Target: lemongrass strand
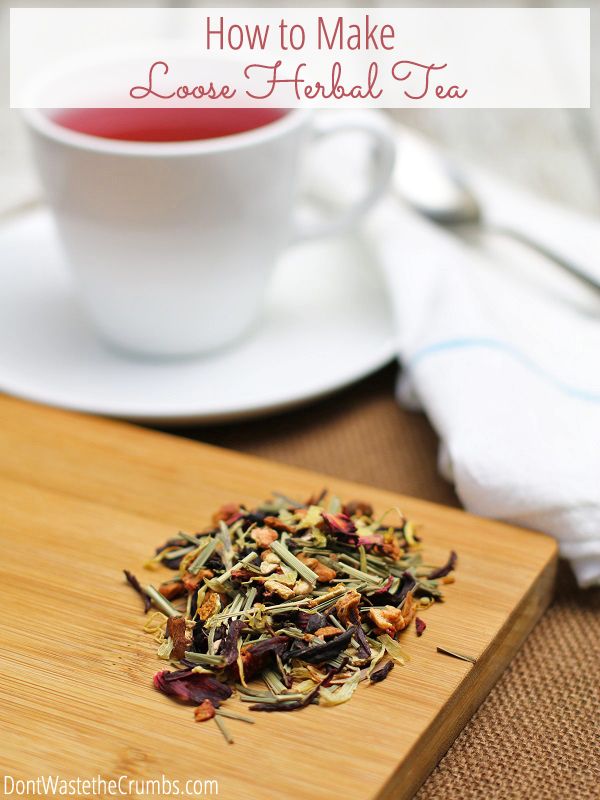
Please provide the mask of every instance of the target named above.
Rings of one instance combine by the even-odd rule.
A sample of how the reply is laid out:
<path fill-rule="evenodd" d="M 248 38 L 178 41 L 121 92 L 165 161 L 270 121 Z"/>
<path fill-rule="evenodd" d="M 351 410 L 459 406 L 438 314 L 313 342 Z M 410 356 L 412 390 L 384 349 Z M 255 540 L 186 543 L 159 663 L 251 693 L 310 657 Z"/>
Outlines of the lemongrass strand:
<path fill-rule="evenodd" d="M 144 592 L 152 601 L 154 605 L 169 617 L 177 617 L 182 616 L 181 612 L 176 609 L 168 600 L 162 596 L 154 586 L 151 585 L 142 586 Z"/>
<path fill-rule="evenodd" d="M 228 744 L 233 744 L 234 740 L 220 716 L 216 715 L 213 718 L 218 727 L 222 734 Z"/>
<path fill-rule="evenodd" d="M 216 547 L 217 543 L 215 539 L 210 539 L 208 543 L 204 546 L 196 558 L 188 568 L 188 571 L 195 576 L 206 563 L 212 555 Z"/>
<path fill-rule="evenodd" d="M 379 585 L 382 583 L 381 577 L 372 575 L 343 563 L 340 563 L 337 569 L 353 577 L 372 584 Z"/>
<path fill-rule="evenodd" d="M 232 568 L 228 570 L 221 575 L 217 577 L 213 580 L 219 583 L 223 583 L 228 580 L 233 572 L 244 567 L 248 563 L 256 559 L 258 555 L 256 552 L 252 552 L 232 566 Z"/>
<path fill-rule="evenodd" d="M 215 710 L 215 714 L 219 716 L 225 717 L 230 719 L 235 720 L 241 721 L 250 724 L 255 724 L 255 720 L 252 719 L 244 715 L 219 708 Z"/>
<path fill-rule="evenodd" d="M 185 651 L 185 659 L 195 665 L 203 666 L 205 665 L 209 666 L 220 667 L 225 665 L 225 660 L 223 656 L 200 653 L 193 651 Z"/>
<path fill-rule="evenodd" d="M 289 550 L 283 543 L 277 540 L 271 543 L 271 549 L 278 557 L 299 574 L 309 583 L 313 585 L 317 583 L 318 577 L 316 573 L 308 567 L 294 555 Z"/>

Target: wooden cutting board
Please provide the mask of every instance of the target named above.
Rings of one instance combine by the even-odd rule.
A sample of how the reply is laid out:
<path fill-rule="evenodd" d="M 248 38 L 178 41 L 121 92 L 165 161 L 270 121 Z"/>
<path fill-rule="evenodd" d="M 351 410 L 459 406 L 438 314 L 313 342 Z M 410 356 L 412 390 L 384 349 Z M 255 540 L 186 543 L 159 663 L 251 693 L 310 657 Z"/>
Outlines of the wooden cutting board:
<path fill-rule="evenodd" d="M 0 397 L 0 599 L 2 611 L 0 764 L 3 773 L 26 780 L 45 774 L 71 778 L 171 779 L 179 781 L 183 796 L 187 779 L 217 780 L 220 798 L 296 800 L 331 797 L 358 800 L 411 797 L 500 676 L 550 599 L 556 562 L 556 544 L 547 537 L 471 516 L 459 511 L 122 424 L 74 415 Z M 422 527 L 427 559 L 441 564 L 452 547 L 460 554 L 455 584 L 446 587 L 446 601 L 423 612 L 428 628 L 420 639 L 411 627 L 401 638 L 412 661 L 394 670 L 384 684 L 360 687 L 351 702 L 335 708 L 310 707 L 302 712 L 254 715 L 255 725 L 228 722 L 236 744 L 226 745 L 214 723 L 195 724 L 191 707 L 179 705 L 152 689 L 151 676 L 161 667 L 152 638 L 143 633 L 139 598 L 123 583 L 122 567 L 143 573 L 141 565 L 156 545 L 181 529 L 192 531 L 206 525 L 213 510 L 226 501 L 260 502 L 274 489 L 302 499 L 325 486 L 344 499 L 363 498 L 382 511 L 397 504 Z M 436 653 L 438 645 L 477 656 L 475 665 Z M 211 785 L 201 785 L 206 797 Z"/>

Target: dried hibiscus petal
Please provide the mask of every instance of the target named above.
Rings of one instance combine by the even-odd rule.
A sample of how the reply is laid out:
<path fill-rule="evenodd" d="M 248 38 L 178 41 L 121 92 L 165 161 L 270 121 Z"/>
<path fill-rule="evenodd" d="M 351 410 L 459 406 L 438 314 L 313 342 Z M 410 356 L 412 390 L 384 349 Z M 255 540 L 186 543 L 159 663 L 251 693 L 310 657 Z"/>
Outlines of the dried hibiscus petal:
<path fill-rule="evenodd" d="M 299 629 L 308 633 L 314 633 L 318 628 L 323 627 L 328 623 L 324 615 L 317 612 L 310 614 L 306 612 L 300 611 L 296 615 L 295 620 L 296 624 Z"/>
<path fill-rule="evenodd" d="M 196 652 L 206 652 L 208 648 L 208 633 L 202 621 L 198 621 L 195 625 L 192 632 L 193 642 L 193 650 Z"/>
<path fill-rule="evenodd" d="M 228 699 L 233 692 L 230 687 L 207 674 L 201 674 L 195 673 L 190 670 L 179 670 L 174 672 L 163 671 L 156 673 L 153 680 L 155 688 L 167 695 L 174 697 L 183 702 L 189 702 L 198 705 L 208 698 L 215 707 L 219 706 L 222 700 Z"/>
<path fill-rule="evenodd" d="M 141 585 L 135 575 L 127 570 L 123 570 L 125 576 L 127 581 L 132 588 L 143 598 L 144 604 L 144 613 L 147 613 L 151 606 L 151 601 L 148 595 L 143 590 Z"/>
<path fill-rule="evenodd" d="M 390 575 L 380 587 L 371 593 L 371 595 L 376 595 L 384 593 L 388 591 L 392 584 L 394 580 L 394 576 Z"/>
<path fill-rule="evenodd" d="M 455 551 L 451 551 L 448 560 L 445 565 L 439 568 L 434 570 L 426 576 L 428 580 L 436 579 L 444 577 L 454 570 L 456 565 L 457 559 L 457 554 Z"/>
<path fill-rule="evenodd" d="M 358 614 L 357 612 L 356 637 L 359 644 L 358 653 L 359 658 L 369 658 L 371 655 L 371 650 L 365 633 L 362 627 L 358 618 Z"/>
<path fill-rule="evenodd" d="M 412 574 L 408 572 L 404 572 L 402 578 L 402 583 L 397 593 L 393 597 L 396 605 L 400 606 L 404 601 L 408 594 L 413 591 L 417 584 L 416 580 Z"/>
<path fill-rule="evenodd" d="M 229 666 L 235 662 L 238 656 L 238 641 L 242 630 L 244 626 L 244 622 L 240 620 L 235 620 L 230 622 L 220 654 L 225 657 L 225 662 L 226 666 Z"/>
<path fill-rule="evenodd" d="M 261 640 L 254 644 L 244 646 L 241 650 L 241 656 L 245 679 L 251 679 L 260 673 L 277 655 L 281 656 L 289 646 L 289 641 L 287 637 L 283 636 L 277 636 Z M 239 678 L 239 667 L 236 660 L 230 667 L 234 677 Z"/>
<path fill-rule="evenodd" d="M 390 660 L 382 666 L 377 669 L 371 674 L 370 679 L 371 683 L 377 683 L 383 681 L 387 677 L 394 666 L 394 662 Z"/>
<path fill-rule="evenodd" d="M 384 541 L 383 534 L 379 533 L 371 533 L 367 534 L 360 534 L 358 537 L 358 544 L 364 546 L 367 551 L 371 548 L 376 547 L 383 545 Z"/>
<path fill-rule="evenodd" d="M 351 518 L 345 514 L 341 513 L 337 514 L 330 514 L 323 512 L 322 517 L 326 524 L 326 527 L 328 531 L 334 534 L 341 534 L 348 535 L 355 534 L 357 529 L 355 524 Z"/>
<path fill-rule="evenodd" d="M 415 620 L 415 625 L 417 636 L 421 636 L 426 628 L 426 622 L 421 619 L 422 618 L 416 617 Z"/>
<path fill-rule="evenodd" d="M 354 635 L 355 627 L 353 626 L 336 637 L 326 642 L 315 645 L 291 647 L 284 657 L 284 661 L 288 661 L 294 658 L 300 659 L 310 664 L 317 664 L 326 662 L 334 658 L 346 648 Z"/>

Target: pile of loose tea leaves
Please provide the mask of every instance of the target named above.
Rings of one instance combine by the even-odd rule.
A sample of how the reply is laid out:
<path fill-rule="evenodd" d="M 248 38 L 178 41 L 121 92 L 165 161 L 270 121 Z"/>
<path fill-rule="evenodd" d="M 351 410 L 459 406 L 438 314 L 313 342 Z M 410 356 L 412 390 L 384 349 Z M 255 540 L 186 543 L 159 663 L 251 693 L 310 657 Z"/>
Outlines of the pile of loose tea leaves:
<path fill-rule="evenodd" d="M 158 548 L 145 568 L 156 569 L 162 564 L 176 574 L 157 586 L 141 584 L 133 574 L 125 570 L 127 581 L 143 597 L 147 620 L 144 630 L 153 635 L 158 643 L 158 656 L 174 667 L 155 673 L 154 688 L 180 701 L 195 705 L 196 721 L 215 720 L 227 740 L 232 741 L 222 718 L 226 717 L 251 723 L 252 719 L 221 707 L 234 693 L 254 711 L 281 712 L 301 709 L 309 705 L 332 706 L 349 701 L 361 682 L 376 683 L 384 680 L 396 664 L 403 664 L 408 658 L 397 639 L 412 623 L 420 637 L 427 626 L 417 613 L 442 597 L 441 584 L 452 582 L 457 555 L 452 551 L 446 564 L 438 568 L 423 562 L 420 540 L 413 524 L 394 508 L 377 519 L 369 503 L 355 501 L 344 504 L 324 492 L 302 504 L 280 495 L 252 510 L 240 504 L 225 505 L 214 514 L 210 528 L 195 534 L 181 533 Z"/>

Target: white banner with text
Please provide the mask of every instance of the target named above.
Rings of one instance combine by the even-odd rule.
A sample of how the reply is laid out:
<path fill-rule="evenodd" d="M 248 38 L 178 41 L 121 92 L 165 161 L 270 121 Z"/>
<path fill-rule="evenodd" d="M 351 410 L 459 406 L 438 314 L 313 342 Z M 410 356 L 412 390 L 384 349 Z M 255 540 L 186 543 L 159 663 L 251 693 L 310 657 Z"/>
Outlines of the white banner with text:
<path fill-rule="evenodd" d="M 590 104 L 590 11 L 586 8 L 218 8 L 26 8 L 10 9 L 11 107 L 207 107 L 404 108 L 587 108 Z"/>

